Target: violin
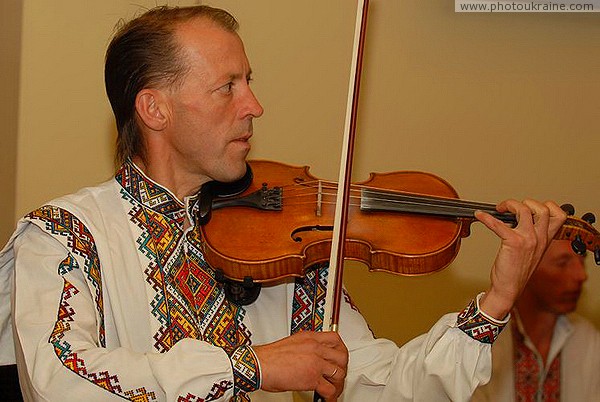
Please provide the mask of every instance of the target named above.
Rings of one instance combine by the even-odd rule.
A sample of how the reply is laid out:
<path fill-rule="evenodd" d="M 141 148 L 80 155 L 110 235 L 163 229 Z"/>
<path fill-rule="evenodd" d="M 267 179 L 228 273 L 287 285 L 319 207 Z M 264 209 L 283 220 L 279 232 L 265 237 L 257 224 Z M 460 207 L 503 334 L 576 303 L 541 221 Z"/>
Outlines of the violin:
<path fill-rule="evenodd" d="M 256 160 L 249 162 L 247 173 L 241 181 L 234 183 L 228 193 L 222 188 L 215 190 L 203 187 L 199 209 L 200 229 L 203 240 L 203 251 L 206 261 L 226 278 L 247 283 L 266 283 L 288 277 L 302 277 L 311 266 L 329 260 L 338 183 L 322 180 L 310 174 L 308 166 L 294 166 L 272 161 Z M 517 224 L 514 214 L 497 212 L 494 204 L 460 200 L 456 191 L 447 181 L 433 174 L 413 171 L 399 171 L 386 173 L 372 173 L 366 182 L 352 183 L 348 213 L 348 229 L 344 246 L 344 258 L 362 262 L 372 271 L 381 271 L 403 275 L 420 275 L 438 271 L 449 265 L 458 254 L 462 238 L 469 236 L 475 211 L 482 210 L 511 225 Z M 584 255 L 588 249 L 594 254 L 595 262 L 600 265 L 600 234 L 593 225 L 595 218 L 593 214 L 587 213 L 580 219 L 573 217 L 573 207 L 569 205 L 563 207 L 570 215 L 554 239 L 571 240 L 574 251 Z"/>

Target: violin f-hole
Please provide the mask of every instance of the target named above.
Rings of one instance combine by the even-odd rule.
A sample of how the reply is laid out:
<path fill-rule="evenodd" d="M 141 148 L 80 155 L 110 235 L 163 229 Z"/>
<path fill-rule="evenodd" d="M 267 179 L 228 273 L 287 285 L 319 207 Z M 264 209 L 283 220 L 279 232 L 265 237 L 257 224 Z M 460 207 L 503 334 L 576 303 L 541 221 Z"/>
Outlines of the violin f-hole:
<path fill-rule="evenodd" d="M 296 242 L 302 242 L 303 240 L 301 236 L 298 236 L 298 234 L 303 232 L 320 231 L 333 231 L 333 226 L 331 225 L 312 225 L 308 226 L 303 226 L 296 229 L 291 233 L 291 238 Z"/>

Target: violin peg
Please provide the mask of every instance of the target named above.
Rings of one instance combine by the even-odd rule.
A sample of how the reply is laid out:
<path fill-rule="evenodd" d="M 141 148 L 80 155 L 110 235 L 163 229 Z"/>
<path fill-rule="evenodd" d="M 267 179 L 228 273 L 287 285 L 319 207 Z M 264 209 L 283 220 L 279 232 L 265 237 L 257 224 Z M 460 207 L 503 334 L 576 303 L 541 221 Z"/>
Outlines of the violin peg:
<path fill-rule="evenodd" d="M 561 205 L 561 209 L 565 212 L 566 212 L 568 216 L 570 216 L 574 215 L 575 211 L 575 210 L 572 204 L 567 204 L 569 203 Z"/>
<path fill-rule="evenodd" d="M 596 247 L 594 251 L 594 258 L 596 265 L 600 265 L 600 247 Z"/>
<path fill-rule="evenodd" d="M 596 219 L 594 214 L 589 212 L 587 213 L 586 213 L 580 218 L 583 220 L 590 224 L 591 224 L 595 223 Z"/>
<path fill-rule="evenodd" d="M 582 256 L 586 254 L 586 248 L 585 244 L 579 235 L 577 235 L 575 239 L 571 242 L 571 246 L 574 252 L 577 254 Z"/>

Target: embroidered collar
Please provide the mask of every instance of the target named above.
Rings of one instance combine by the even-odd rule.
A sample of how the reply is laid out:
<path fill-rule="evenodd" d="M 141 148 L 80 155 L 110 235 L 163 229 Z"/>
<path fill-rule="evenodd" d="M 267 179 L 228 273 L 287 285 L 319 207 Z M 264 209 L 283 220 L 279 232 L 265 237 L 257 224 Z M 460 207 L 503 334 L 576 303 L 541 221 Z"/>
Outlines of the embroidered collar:
<path fill-rule="evenodd" d="M 125 191 L 129 194 L 138 202 L 148 208 L 161 214 L 166 215 L 174 219 L 181 218 L 185 210 L 186 203 L 191 216 L 193 216 L 192 212 L 197 203 L 198 195 L 186 197 L 185 202 L 180 200 L 168 189 L 157 183 L 150 178 L 137 166 L 131 160 L 127 160 L 120 168 L 115 175 L 115 179 Z"/>
<path fill-rule="evenodd" d="M 557 319 L 552 336 L 551 347 L 548 356 L 548 361 L 551 362 L 560 352 L 574 331 L 571 321 L 568 315 L 560 315 Z M 530 350 L 535 351 L 536 354 L 539 354 L 533 343 L 526 332 L 523 324 L 516 308 L 512 310 L 515 318 L 513 330 L 517 331 L 523 342 Z"/>

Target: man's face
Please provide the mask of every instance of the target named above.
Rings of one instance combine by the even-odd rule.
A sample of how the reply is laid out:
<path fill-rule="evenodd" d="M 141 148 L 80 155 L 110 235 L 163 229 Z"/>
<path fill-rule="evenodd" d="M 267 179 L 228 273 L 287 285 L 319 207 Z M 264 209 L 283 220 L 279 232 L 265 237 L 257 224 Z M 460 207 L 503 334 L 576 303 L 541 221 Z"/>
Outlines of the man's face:
<path fill-rule="evenodd" d="M 581 293 L 583 284 L 587 279 L 587 275 L 583 257 L 574 253 L 568 240 L 553 240 L 532 276 L 525 290 L 533 293 L 539 309 L 556 314 L 566 314 L 575 310 Z"/>
<path fill-rule="evenodd" d="M 168 136 L 168 145 L 164 151 L 175 172 L 190 175 L 198 178 L 200 183 L 211 180 L 232 181 L 241 177 L 246 172 L 245 159 L 250 149 L 249 140 L 253 132 L 252 119 L 262 115 L 263 110 L 250 88 L 251 69 L 241 40 L 237 34 L 226 31 L 205 19 L 200 19 L 181 25 L 177 30 L 177 37 L 183 49 L 183 59 L 189 69 L 182 82 L 167 90 L 170 113 L 170 125 L 164 134 Z"/>

